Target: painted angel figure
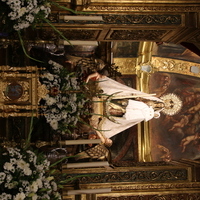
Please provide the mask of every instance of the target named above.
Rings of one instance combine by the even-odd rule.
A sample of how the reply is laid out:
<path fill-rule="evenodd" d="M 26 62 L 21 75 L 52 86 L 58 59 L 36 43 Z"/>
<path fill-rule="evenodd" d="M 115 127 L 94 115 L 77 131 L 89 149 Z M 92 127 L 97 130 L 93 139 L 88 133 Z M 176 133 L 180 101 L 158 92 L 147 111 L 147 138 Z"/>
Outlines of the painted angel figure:
<path fill-rule="evenodd" d="M 112 142 L 109 138 L 143 121 L 148 121 L 154 118 L 160 118 L 160 112 L 164 110 L 167 107 L 171 108 L 175 108 L 174 101 L 171 100 L 171 96 L 167 99 L 162 100 L 161 98 L 157 98 L 154 94 L 150 94 L 144 93 L 122 84 L 116 81 L 105 76 L 103 76 L 96 72 L 96 73 L 89 75 L 86 80 L 86 83 L 88 83 L 90 79 L 97 79 L 98 87 L 104 92 L 101 96 L 104 100 L 103 99 L 104 105 L 104 111 L 103 116 L 101 120 L 95 119 L 95 115 L 91 120 L 92 124 L 91 124 L 95 129 L 98 135 L 103 143 L 108 143 L 112 144 Z M 94 110 L 95 113 L 95 107 Z"/>

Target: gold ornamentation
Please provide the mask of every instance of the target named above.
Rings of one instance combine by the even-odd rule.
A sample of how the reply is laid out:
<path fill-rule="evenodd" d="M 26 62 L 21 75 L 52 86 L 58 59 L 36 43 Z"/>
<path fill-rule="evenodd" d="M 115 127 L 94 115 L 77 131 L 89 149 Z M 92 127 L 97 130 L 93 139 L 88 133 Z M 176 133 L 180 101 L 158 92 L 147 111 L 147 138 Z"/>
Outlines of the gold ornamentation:
<path fill-rule="evenodd" d="M 137 58 L 114 58 L 114 62 L 117 67 L 118 65 L 118 71 L 123 74 L 135 74 L 136 72 L 135 65 L 136 67 L 136 62 Z"/>
<path fill-rule="evenodd" d="M 166 94 L 160 97 L 161 101 L 162 99 L 165 105 L 164 110 L 163 108 L 162 113 L 167 114 L 165 115 L 169 115 L 171 116 L 176 114 L 181 110 L 182 106 L 182 101 L 176 94 L 171 93 L 167 94 Z"/>
<path fill-rule="evenodd" d="M 109 39 L 108 37 L 107 39 L 120 40 L 145 40 L 143 41 L 150 40 L 160 40 L 163 36 L 163 35 L 167 33 L 167 30 L 114 30 Z"/>
<path fill-rule="evenodd" d="M 117 6 L 111 5 L 113 6 L 105 5 L 89 5 L 88 7 L 84 8 L 84 11 L 108 11 L 110 12 L 119 11 L 134 12 L 132 11 L 139 12 L 156 12 L 160 11 L 165 12 L 199 12 L 200 6 L 147 6 L 149 5 L 143 6 Z M 131 3 L 133 2 L 132 0 Z"/>
<path fill-rule="evenodd" d="M 88 158 L 92 159 L 103 160 L 109 160 L 110 162 L 111 157 L 110 152 L 106 147 L 104 144 L 99 144 L 94 147 L 87 149 L 86 150 L 79 153 L 75 155 L 75 160 L 79 160 Z"/>
<path fill-rule="evenodd" d="M 48 91 L 39 81 L 39 76 L 37 66 L 16 67 L 4 66 L 0 66 L 0 74 L 1 78 L 0 85 L 0 97 L 2 101 L 0 105 L 0 117 L 7 117 L 11 116 L 14 117 L 19 117 L 23 116 L 30 117 L 33 115 L 38 117 L 38 104 L 42 97 L 46 95 Z"/>
<path fill-rule="evenodd" d="M 191 72 L 191 67 L 194 66 L 198 67 L 200 70 L 200 64 L 198 63 L 191 62 L 187 61 L 172 59 L 168 58 L 152 57 L 152 65 L 155 70 L 155 71 L 170 72 L 182 74 L 187 75 L 193 76 L 200 77 L 200 73 L 195 73 Z"/>
<path fill-rule="evenodd" d="M 198 183 L 166 183 L 158 184 L 160 183 L 152 184 L 136 184 L 116 185 L 112 185 L 112 191 L 116 191 L 131 190 L 144 190 L 163 189 L 167 189 L 184 188 L 200 188 L 200 183 L 196 182 Z"/>
<path fill-rule="evenodd" d="M 37 90 L 38 98 L 38 105 L 40 101 L 43 97 L 44 99 L 46 95 L 47 95 L 49 91 L 46 87 L 45 85 L 40 83 L 38 79 L 38 86 Z"/>
<path fill-rule="evenodd" d="M 159 14 L 155 15 L 148 15 L 150 14 L 144 15 L 139 15 L 133 14 L 135 15 L 103 15 L 103 19 L 105 24 L 142 24 L 154 24 L 158 25 L 171 24 L 177 24 L 175 25 L 181 24 L 181 15 L 160 15 Z"/>

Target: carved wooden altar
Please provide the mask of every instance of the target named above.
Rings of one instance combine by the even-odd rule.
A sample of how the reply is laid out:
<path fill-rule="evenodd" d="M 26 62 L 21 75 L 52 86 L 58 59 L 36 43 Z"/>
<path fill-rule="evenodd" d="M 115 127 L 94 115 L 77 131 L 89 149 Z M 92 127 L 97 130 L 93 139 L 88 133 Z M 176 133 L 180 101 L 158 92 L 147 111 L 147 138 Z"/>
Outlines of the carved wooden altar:
<path fill-rule="evenodd" d="M 72 40 L 97 41 L 102 42 L 123 41 L 144 41 L 141 47 L 147 42 L 167 42 L 180 43 L 184 42 L 193 43 L 200 48 L 200 4 L 198 0 L 179 0 L 166 0 L 160 1 L 156 0 L 152 1 L 148 0 L 126 0 L 124 3 L 123 0 L 62 0 L 61 4 L 77 10 L 86 12 L 90 16 L 102 16 L 103 21 L 84 21 L 64 20 L 63 16 L 72 14 L 58 9 L 53 11 L 49 19 L 53 22 L 56 28 L 62 32 L 67 39 Z M 138 140 L 139 147 L 138 151 L 140 163 L 132 163 L 132 166 L 121 167 L 107 168 L 72 169 L 67 169 L 63 165 L 62 173 L 68 173 L 70 178 L 79 175 L 85 175 L 83 177 L 73 180 L 63 188 L 63 199 L 66 200 L 169 200 L 180 200 L 184 199 L 197 200 L 200 196 L 200 178 L 199 173 L 200 165 L 198 161 L 192 161 L 184 160 L 178 161 L 154 163 L 146 162 L 151 160 L 149 157 L 150 148 L 144 138 L 149 138 L 148 131 L 148 126 L 144 125 L 139 127 L 139 134 L 143 131 L 143 135 Z M 25 117 L 38 116 L 38 103 L 43 96 L 47 93 L 46 89 L 40 84 L 38 71 L 36 66 L 18 67 L 0 66 L 0 95 L 1 99 L 0 108 L 0 117 Z M 117 61 L 122 63 L 121 70 L 127 74 L 138 74 L 138 82 L 146 80 L 139 90 L 147 91 L 148 74 L 140 71 L 141 65 L 145 63 L 149 64 L 151 55 L 147 52 L 141 52 L 137 59 L 126 59 L 126 66 L 130 66 L 128 70 L 123 65 L 122 59 Z M 28 35 L 26 39 L 33 41 L 37 44 L 53 43 L 57 45 L 62 42 L 55 32 L 44 25 L 44 29 L 39 29 Z M 175 73 L 181 71 L 191 76 L 190 65 L 183 66 L 182 62 L 153 58 L 152 63 L 153 70 L 161 71 L 170 70 Z M 82 194 L 78 196 L 67 196 L 67 190 L 76 188 L 86 189 L 102 188 L 106 186 L 111 188 L 113 192 L 104 194 Z M 110 56 L 106 56 L 105 61 L 111 62 Z M 109 46 L 107 54 L 110 55 L 111 47 Z M 150 50 L 151 44 L 147 44 L 148 48 L 145 50 Z M 141 53 L 147 53 L 146 57 Z M 37 41 L 33 40 L 37 37 Z"/>
<path fill-rule="evenodd" d="M 177 200 L 184 199 L 190 199 L 194 200 L 199 198 L 200 179 L 198 171 L 199 169 L 199 162 L 188 162 L 186 159 L 178 162 L 163 163 L 165 162 L 157 163 L 136 163 L 131 167 L 119 167 L 107 169 L 103 168 L 78 169 L 74 169 L 73 172 L 63 166 L 63 172 L 67 172 L 70 173 L 69 177 L 71 178 L 77 175 L 81 175 L 84 176 L 70 182 L 70 184 L 65 186 L 63 193 L 63 198 L 67 200 L 73 200 L 77 199 L 86 200 L 169 200 L 173 199 Z M 74 187 L 81 189 L 91 189 L 111 187 L 111 193 L 97 194 L 88 194 L 74 195 L 68 196 L 66 192 Z M 91 174 L 88 176 L 87 174 Z"/>
<path fill-rule="evenodd" d="M 178 0 L 174 1 L 164 0 L 162 2 L 154 1 L 147 1 L 141 0 L 135 1 L 111 0 L 107 1 L 103 0 L 88 0 L 84 1 L 78 0 L 74 1 L 64 0 L 61 3 L 78 11 L 84 11 L 89 16 L 102 16 L 103 20 L 101 21 L 83 20 L 64 20 L 64 15 L 72 15 L 72 14 L 58 9 L 54 10 L 50 18 L 51 21 L 54 22 L 55 26 L 62 31 L 66 38 L 70 40 L 99 41 L 153 41 L 158 42 L 160 41 L 178 43 L 185 42 L 199 44 L 199 23 L 198 19 L 199 15 L 199 2 L 194 0 L 188 4 L 183 0 Z M 51 37 L 56 38 L 54 33 L 48 28 L 40 39 L 47 40 Z"/>

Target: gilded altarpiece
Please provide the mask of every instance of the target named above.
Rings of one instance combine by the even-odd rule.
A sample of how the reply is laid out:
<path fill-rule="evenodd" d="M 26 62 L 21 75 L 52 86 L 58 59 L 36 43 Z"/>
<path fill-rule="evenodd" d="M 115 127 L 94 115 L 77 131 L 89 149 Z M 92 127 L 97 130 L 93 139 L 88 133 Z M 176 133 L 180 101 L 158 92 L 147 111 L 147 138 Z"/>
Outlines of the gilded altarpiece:
<path fill-rule="evenodd" d="M 0 87 L 0 91 L 1 103 L 0 107 L 1 111 L 0 113 L 0 117 L 29 117 L 34 116 L 38 117 L 38 108 L 41 98 L 45 96 L 48 92 L 44 85 L 39 82 L 39 75 L 38 71 L 37 66 L 16 67 L 12 67 L 5 65 L 7 66 L 0 66 L 0 80 L 1 78 Z"/>

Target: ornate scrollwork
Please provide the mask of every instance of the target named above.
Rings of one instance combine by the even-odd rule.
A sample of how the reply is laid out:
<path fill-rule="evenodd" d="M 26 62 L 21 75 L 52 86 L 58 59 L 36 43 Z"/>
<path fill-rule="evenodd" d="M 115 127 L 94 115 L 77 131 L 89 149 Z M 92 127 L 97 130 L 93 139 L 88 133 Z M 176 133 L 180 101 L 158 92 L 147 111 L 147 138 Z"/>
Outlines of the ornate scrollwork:
<path fill-rule="evenodd" d="M 146 6 L 119 6 L 97 5 L 89 5 L 88 7 L 83 10 L 86 11 L 121 11 L 133 11 L 138 12 L 145 11 L 147 12 L 152 11 L 175 12 L 198 12 L 200 8 L 200 6 Z"/>
<path fill-rule="evenodd" d="M 200 70 L 200 64 L 186 61 L 179 60 L 167 58 L 153 57 L 152 58 L 152 64 L 154 69 L 156 69 L 156 71 L 161 71 L 177 73 L 182 73 L 180 74 L 195 76 L 200 77 L 200 73 L 196 73 L 191 72 L 191 67 L 194 66 L 198 67 Z"/>
<path fill-rule="evenodd" d="M 48 18 L 50 21 L 51 22 L 55 23 L 59 23 L 59 13 L 51 13 Z"/>
<path fill-rule="evenodd" d="M 41 40 L 54 41 L 58 40 L 58 36 L 54 30 L 50 29 L 47 29 L 43 30 L 38 30 L 38 36 L 39 34 L 40 38 L 37 38 Z"/>
<path fill-rule="evenodd" d="M 125 191 L 132 190 L 150 190 L 161 189 L 165 189 L 169 190 L 169 189 L 186 188 L 191 188 L 195 187 L 196 188 L 200 188 L 200 184 L 198 183 L 158 183 L 154 184 L 136 184 L 120 185 L 113 185 L 112 188 L 113 191 L 120 191 L 127 190 Z"/>
<path fill-rule="evenodd" d="M 132 195 L 126 195 L 122 194 L 117 196 L 99 196 L 98 195 L 97 200 L 146 200 L 144 199 L 153 200 L 177 200 L 186 199 L 195 200 L 199 199 L 199 197 L 200 193 L 184 193 L 184 191 L 183 190 L 181 194 L 158 194 L 150 195 L 144 194 L 140 195 L 134 194 L 136 195 L 130 194 Z"/>
<path fill-rule="evenodd" d="M 158 24 L 156 25 L 160 24 L 162 25 L 169 24 L 181 24 L 181 15 L 103 15 L 103 17 L 104 23 L 109 24 Z"/>
<path fill-rule="evenodd" d="M 108 39 L 119 40 L 145 40 L 143 41 L 161 39 L 163 35 L 168 31 L 165 30 L 116 30 L 111 34 L 111 38 Z"/>
<path fill-rule="evenodd" d="M 79 40 L 90 40 L 95 39 L 96 41 L 95 33 L 97 32 L 94 30 L 64 30 L 63 28 L 62 32 L 64 36 L 70 40 L 73 40 L 79 38 Z"/>
<path fill-rule="evenodd" d="M 127 182 L 142 183 L 140 182 L 150 181 L 154 182 L 161 181 L 168 181 L 187 180 L 187 170 L 185 169 L 164 169 L 162 170 L 153 170 L 145 171 L 141 170 L 128 172 L 121 172 L 103 173 L 99 173 L 89 177 L 80 177 L 79 179 L 79 183 L 83 184 L 94 183 L 103 183 L 107 182 L 108 183 Z M 69 176 L 72 180 L 75 175 L 77 174 L 73 174 Z"/>
<path fill-rule="evenodd" d="M 144 15 L 137 15 L 133 14 L 135 15 L 102 15 L 103 19 L 103 21 L 97 21 L 89 20 L 85 21 L 81 20 L 68 20 L 63 22 L 63 23 L 68 24 L 109 24 L 147 24 L 166 25 L 171 25 L 175 24 L 177 25 L 181 24 L 181 15 L 148 15 L 150 14 Z M 57 17 L 56 15 L 55 17 Z"/>

